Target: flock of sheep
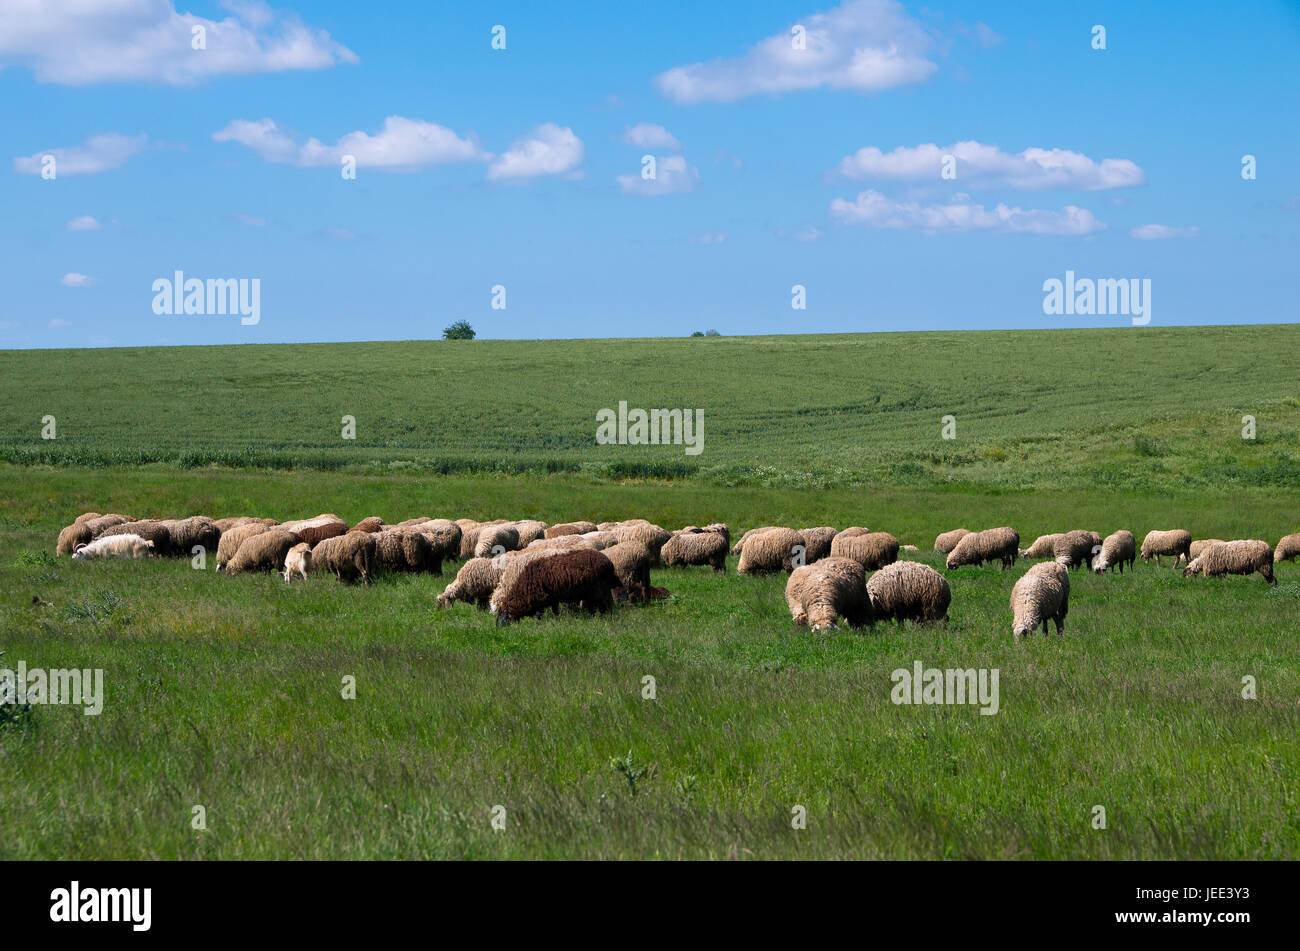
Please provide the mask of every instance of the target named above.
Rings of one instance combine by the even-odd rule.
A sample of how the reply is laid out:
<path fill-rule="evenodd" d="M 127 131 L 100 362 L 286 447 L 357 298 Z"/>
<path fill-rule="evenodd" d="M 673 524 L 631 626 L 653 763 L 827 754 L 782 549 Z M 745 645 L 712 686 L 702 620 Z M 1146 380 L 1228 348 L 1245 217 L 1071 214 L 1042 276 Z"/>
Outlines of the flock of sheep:
<path fill-rule="evenodd" d="M 835 628 L 840 621 L 854 627 L 889 619 L 922 623 L 945 622 L 952 595 L 945 575 L 920 562 L 897 560 L 900 550 L 918 550 L 890 534 L 861 528 L 763 526 L 747 531 L 733 547 L 729 527 L 721 523 L 670 531 L 643 519 L 603 523 L 413 518 L 391 526 L 374 516 L 351 526 L 334 514 L 287 522 L 255 517 L 133 520 L 124 515 L 86 512 L 59 533 L 56 552 L 81 560 L 108 557 L 192 556 L 216 551 L 216 570 L 232 575 L 250 571 L 281 571 L 288 584 L 313 572 L 332 572 L 340 581 L 369 583 L 377 571 L 441 573 L 443 562 L 464 562 L 436 602 L 445 609 L 460 600 L 494 612 L 499 625 L 569 605 L 592 613 L 609 611 L 616 600 L 643 601 L 668 596 L 649 582 L 651 567 L 707 566 L 724 574 L 727 555 L 738 555 L 740 574 L 788 573 L 785 595 L 794 623 L 816 630 Z M 1013 586 L 1010 602 L 1016 639 L 1052 622 L 1062 633 L 1069 600 L 1069 569 L 1084 567 L 1102 573 L 1167 556 L 1184 565 L 1184 576 L 1259 573 L 1274 586 L 1273 563 L 1300 556 L 1300 532 L 1286 536 L 1274 547 L 1257 540 L 1193 540 L 1188 530 L 1151 531 L 1138 549 L 1133 533 L 1120 529 L 1105 538 L 1084 529 L 1040 537 L 1025 550 L 1015 529 L 1003 527 L 974 532 L 959 529 L 939 535 L 934 543 L 948 570 L 995 561 L 1011 568 L 1019 558 L 1048 559 L 1032 566 Z"/>

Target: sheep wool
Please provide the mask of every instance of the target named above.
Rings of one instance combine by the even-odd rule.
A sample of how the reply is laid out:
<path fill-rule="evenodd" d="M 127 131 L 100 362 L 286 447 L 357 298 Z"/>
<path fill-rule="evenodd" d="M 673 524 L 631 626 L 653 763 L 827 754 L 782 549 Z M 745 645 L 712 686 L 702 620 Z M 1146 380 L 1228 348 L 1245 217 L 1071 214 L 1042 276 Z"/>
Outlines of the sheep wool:
<path fill-rule="evenodd" d="M 1004 569 L 1013 566 L 1019 554 L 1019 535 L 1012 527 L 1000 527 L 971 533 L 961 538 L 946 559 L 946 567 L 950 570 L 954 568 L 969 565 L 981 565 L 987 561 L 1000 560 Z"/>
<path fill-rule="evenodd" d="M 1118 530 L 1105 538 L 1101 546 L 1101 551 L 1093 563 L 1093 571 L 1099 574 L 1117 566 L 1122 575 L 1126 563 L 1131 570 L 1136 560 L 1136 541 L 1134 535 L 1126 530 Z"/>
<path fill-rule="evenodd" d="M 503 569 L 497 566 L 494 559 L 480 558 L 472 558 L 461 565 L 455 578 L 435 600 L 439 608 L 448 608 L 457 601 L 476 604 L 479 609 L 487 609 L 490 599 L 503 573 Z"/>
<path fill-rule="evenodd" d="M 1201 556 L 1188 564 L 1184 571 L 1184 576 L 1201 574 L 1207 577 L 1218 577 L 1226 574 L 1247 575 L 1257 572 L 1273 586 L 1278 584 L 1273 572 L 1274 548 L 1261 540 L 1233 540 L 1209 547 Z"/>
<path fill-rule="evenodd" d="M 305 542 L 300 542 L 290 548 L 285 557 L 284 576 L 286 583 L 290 583 L 295 574 L 305 581 L 311 566 L 311 547 Z"/>
<path fill-rule="evenodd" d="M 789 528 L 774 528 L 750 536 L 743 540 L 738 569 L 739 574 L 761 574 L 781 571 L 792 572 L 796 566 L 795 561 L 798 553 L 803 547 L 803 537 L 799 532 Z"/>
<path fill-rule="evenodd" d="M 269 531 L 270 527 L 259 522 L 254 521 L 231 528 L 223 532 L 218 543 L 216 558 L 216 570 L 221 571 L 230 561 L 243 542 L 248 538 Z"/>
<path fill-rule="evenodd" d="M 1276 547 L 1274 558 L 1275 563 L 1292 559 L 1300 555 L 1300 533 L 1286 535 L 1281 539 Z"/>
<path fill-rule="evenodd" d="M 232 576 L 245 571 L 282 571 L 288 551 L 303 540 L 296 534 L 281 528 L 271 528 L 263 532 L 248 537 L 241 543 L 231 559 L 225 566 L 225 573 Z"/>
<path fill-rule="evenodd" d="M 831 556 L 850 558 L 862 565 L 865 570 L 874 571 L 896 562 L 900 544 L 896 537 L 886 532 L 865 532 L 850 534 L 850 529 L 835 535 L 831 543 Z"/>
<path fill-rule="evenodd" d="M 630 600 L 647 600 L 650 586 L 650 568 L 659 561 L 649 548 L 640 541 L 628 540 L 606 548 L 603 552 L 613 565 L 621 586 L 625 589 Z"/>
<path fill-rule="evenodd" d="M 1147 534 L 1141 546 L 1140 555 L 1144 563 L 1154 559 L 1158 567 L 1162 555 L 1174 556 L 1176 565 L 1181 561 L 1188 561 L 1192 539 L 1190 532 L 1184 529 L 1174 530 L 1153 530 Z"/>
<path fill-rule="evenodd" d="M 947 621 L 951 595 L 949 583 L 944 576 L 930 566 L 917 562 L 904 561 L 890 564 L 873 574 L 866 585 L 871 621 L 892 619 L 900 624 L 908 619 L 916 623 L 938 623 Z"/>
<path fill-rule="evenodd" d="M 107 557 L 116 558 L 141 559 L 149 557 L 153 554 L 154 542 L 134 534 L 120 534 L 101 538 L 80 546 L 71 556 L 75 559 L 81 561 Z"/>
<path fill-rule="evenodd" d="M 936 538 L 934 544 L 934 550 L 938 551 L 946 555 L 950 553 L 963 536 L 970 534 L 969 531 L 963 528 L 959 528 L 939 534 Z"/>
<path fill-rule="evenodd" d="M 561 604 L 579 605 L 589 613 L 609 611 L 613 605 L 613 590 L 620 585 L 611 560 L 601 552 L 585 549 L 562 552 L 555 557 L 538 559 L 529 563 L 506 591 L 498 606 L 497 624 L 506 624 L 523 617 L 541 613 L 549 606 L 557 615 Z"/>
<path fill-rule="evenodd" d="M 366 586 L 370 584 L 376 559 L 376 538 L 374 534 L 361 532 L 342 533 L 323 539 L 312 547 L 312 564 L 321 570 L 333 572 L 339 581 L 349 583 L 360 579 Z M 246 545 L 254 542 L 265 536 L 254 536 Z"/>
<path fill-rule="evenodd" d="M 306 541 L 313 546 L 326 539 L 347 533 L 348 525 L 336 515 L 330 514 L 323 514 L 311 519 L 307 519 L 283 523 L 279 527 L 286 531 L 299 535 L 302 541 Z"/>
<path fill-rule="evenodd" d="M 799 530 L 805 547 L 804 563 L 810 565 L 830 555 L 832 543 L 837 534 L 837 530 L 829 526 L 818 526 Z"/>
<path fill-rule="evenodd" d="M 1090 532 L 1082 530 L 1074 530 L 1058 536 L 1053 546 L 1054 559 L 1068 569 L 1081 566 L 1090 567 L 1093 556 L 1094 545 L 1100 547 L 1100 537 Z"/>
<path fill-rule="evenodd" d="M 661 550 L 661 561 L 664 566 L 680 566 L 709 565 L 715 571 L 725 573 L 728 544 L 725 536 L 721 533 L 709 531 L 689 532 L 677 532 L 666 542 Z"/>
<path fill-rule="evenodd" d="M 814 631 L 837 628 L 840 619 L 853 628 L 870 622 L 865 570 L 858 562 L 851 559 L 828 556 L 814 563 L 796 568 L 791 574 L 786 585 L 786 599 L 795 625 L 808 625 Z"/>
<path fill-rule="evenodd" d="M 1032 633 L 1040 624 L 1046 636 L 1048 620 L 1054 621 L 1058 635 L 1063 633 L 1065 616 L 1068 612 L 1069 584 L 1068 571 L 1065 566 L 1054 561 L 1035 564 L 1016 582 L 1011 593 L 1010 606 L 1013 613 L 1013 637 L 1017 640 Z"/>
<path fill-rule="evenodd" d="M 544 531 L 544 537 L 549 539 L 564 535 L 581 534 L 600 530 L 596 524 L 588 521 L 561 523 L 547 527 Z"/>

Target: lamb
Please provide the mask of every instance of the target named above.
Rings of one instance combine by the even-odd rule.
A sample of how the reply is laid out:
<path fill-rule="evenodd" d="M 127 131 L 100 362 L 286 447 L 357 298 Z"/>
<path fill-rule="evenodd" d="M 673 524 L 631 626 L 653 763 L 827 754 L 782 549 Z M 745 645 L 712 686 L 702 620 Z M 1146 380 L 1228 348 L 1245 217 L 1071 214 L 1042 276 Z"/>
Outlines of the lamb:
<path fill-rule="evenodd" d="M 660 555 L 662 564 L 668 566 L 709 565 L 714 570 L 725 574 L 726 568 L 725 564 L 729 547 L 725 536 L 718 532 L 708 531 L 690 532 L 677 532 L 662 547 Z"/>
<path fill-rule="evenodd" d="M 1058 635 L 1063 633 L 1064 620 L 1068 612 L 1069 584 L 1068 571 L 1065 566 L 1054 561 L 1035 564 L 1016 582 L 1011 593 L 1010 604 L 1013 614 L 1013 636 L 1017 641 L 1023 635 L 1028 636 L 1041 624 L 1046 636 L 1048 620 L 1054 621 Z"/>
<path fill-rule="evenodd" d="M 630 600 L 647 600 L 650 587 L 650 569 L 659 560 L 649 547 L 638 541 L 630 540 L 618 543 L 603 550 L 604 554 L 613 565 L 621 586 L 627 591 Z"/>
<path fill-rule="evenodd" d="M 761 533 L 750 535 L 743 541 L 738 568 L 740 574 L 758 574 L 781 571 L 791 572 L 796 567 L 794 563 L 796 547 L 803 548 L 803 536 L 791 528 L 773 528 Z"/>
<path fill-rule="evenodd" d="M 1068 569 L 1081 566 L 1091 567 L 1094 547 L 1099 547 L 1101 540 L 1097 534 L 1082 530 L 1074 530 L 1057 536 L 1053 549 L 1054 559 Z"/>
<path fill-rule="evenodd" d="M 1281 539 L 1276 547 L 1274 555 L 1274 561 L 1279 562 L 1292 559 L 1300 555 L 1300 533 L 1296 533 L 1285 536 Z"/>
<path fill-rule="evenodd" d="M 473 553 L 475 557 L 489 557 L 508 551 L 513 551 L 519 548 L 519 535 L 517 529 L 509 524 L 496 525 L 483 527 L 478 534 Z"/>
<path fill-rule="evenodd" d="M 1062 534 L 1049 534 L 1039 536 L 1029 548 L 1019 550 L 1018 554 L 1020 558 L 1055 558 L 1055 545 L 1057 540 L 1061 538 Z"/>
<path fill-rule="evenodd" d="M 1168 530 L 1153 530 L 1146 535 L 1141 547 L 1140 554 L 1143 561 L 1148 563 L 1153 557 L 1158 567 L 1161 555 L 1170 555 L 1175 557 L 1175 567 L 1178 563 L 1187 561 L 1192 539 L 1190 532 L 1184 529 Z"/>
<path fill-rule="evenodd" d="M 239 548 L 246 539 L 270 530 L 270 526 L 255 521 L 231 528 L 223 532 L 218 543 L 216 557 L 216 570 L 221 572 L 234 556 Z"/>
<path fill-rule="evenodd" d="M 75 559 L 81 561 L 104 557 L 139 559 L 150 557 L 153 553 L 154 547 L 153 541 L 134 534 L 119 534 L 94 540 L 88 544 L 81 544 L 71 556 Z"/>
<path fill-rule="evenodd" d="M 1273 572 L 1274 549 L 1265 542 L 1258 540 L 1234 540 L 1210 547 L 1198 558 L 1189 563 L 1183 572 L 1185 577 L 1200 574 L 1210 577 L 1217 577 L 1227 574 L 1248 575 L 1258 571 L 1273 587 L 1278 584 Z"/>
<path fill-rule="evenodd" d="M 375 542 L 373 566 L 381 570 L 441 574 L 441 553 L 436 553 L 428 536 L 414 529 L 388 529 L 377 533 L 359 533 L 371 535 Z"/>
<path fill-rule="evenodd" d="M 355 532 L 329 536 L 312 547 L 312 561 L 314 566 L 326 571 L 332 571 L 341 582 L 353 582 L 359 579 L 366 585 L 371 584 L 373 567 L 376 560 L 376 535 L 369 533 Z M 256 536 L 244 544 L 250 544 L 265 536 Z"/>
<path fill-rule="evenodd" d="M 1094 572 L 1100 574 L 1117 565 L 1122 575 L 1126 563 L 1132 568 L 1136 559 L 1136 540 L 1132 533 L 1126 530 L 1118 530 L 1105 538 L 1101 546 L 1101 551 L 1093 563 Z"/>
<path fill-rule="evenodd" d="M 1224 543 L 1223 539 L 1199 539 L 1192 542 L 1189 549 L 1188 557 L 1190 562 L 1198 558 L 1207 550 L 1215 545 Z"/>
<path fill-rule="evenodd" d="M 946 555 L 950 553 L 963 536 L 970 534 L 969 531 L 963 528 L 959 528 L 939 534 L 935 539 L 934 546 L 934 550 L 938 551 Z"/>
<path fill-rule="evenodd" d="M 743 550 L 744 545 L 751 537 L 783 526 L 765 526 L 748 530 L 742 535 L 740 539 L 730 550 L 731 555 L 739 555 Z"/>
<path fill-rule="evenodd" d="M 279 527 L 284 530 L 299 535 L 302 541 L 306 541 L 313 546 L 326 539 L 347 533 L 348 525 L 336 515 L 330 514 L 323 514 L 314 518 L 283 523 Z"/>
<path fill-rule="evenodd" d="M 545 521 L 526 519 L 515 522 L 514 526 L 518 534 L 518 549 L 524 548 L 533 541 L 545 537 L 545 531 L 548 525 Z"/>
<path fill-rule="evenodd" d="M 111 526 L 101 533 L 98 537 L 103 537 L 130 534 L 138 535 L 154 543 L 154 554 L 163 557 L 168 557 L 174 554 L 172 536 L 166 525 L 160 521 L 151 519 L 145 519 L 136 521 L 126 522 Z"/>
<path fill-rule="evenodd" d="M 837 534 L 837 529 L 828 526 L 799 529 L 805 548 L 805 563 L 810 565 L 830 555 L 832 543 Z"/>
<path fill-rule="evenodd" d="M 798 567 L 791 573 L 786 586 L 786 599 L 795 625 L 808 625 L 814 631 L 837 628 L 841 618 L 851 627 L 857 627 L 870 622 L 870 614 L 864 570 L 858 562 L 851 559 L 829 556 L 813 564 Z"/>
<path fill-rule="evenodd" d="M 906 620 L 921 623 L 947 622 L 951 595 L 949 583 L 944 576 L 929 566 L 918 562 L 905 561 L 890 564 L 873 574 L 866 585 L 869 607 L 869 623 L 891 618 L 900 624 Z"/>
<path fill-rule="evenodd" d="M 652 565 L 658 567 L 661 563 L 661 547 L 671 538 L 671 533 L 657 525 L 641 520 L 631 524 L 625 523 L 611 532 L 619 542 L 638 542 L 642 544 L 649 550 L 652 560 Z"/>
<path fill-rule="evenodd" d="M 600 530 L 596 524 L 588 521 L 562 523 L 550 526 L 544 530 L 544 537 L 548 539 L 569 534 L 583 534 Z"/>
<path fill-rule="evenodd" d="M 1000 560 L 1004 570 L 1014 564 L 1018 556 L 1019 535 L 1012 527 L 999 527 L 969 534 L 961 538 L 946 559 L 946 567 L 950 570 L 957 567 L 968 565 L 982 565 L 986 561 Z"/>
<path fill-rule="evenodd" d="M 503 573 L 503 568 L 497 565 L 495 559 L 479 558 L 472 558 L 461 565 L 455 578 L 436 599 L 439 608 L 447 608 L 457 601 L 476 603 L 480 609 L 487 609 L 490 599 Z"/>
<path fill-rule="evenodd" d="M 613 590 L 620 584 L 612 562 L 603 553 L 590 550 L 575 550 L 530 562 L 506 591 L 498 606 L 497 625 L 503 625 L 528 615 L 539 614 L 549 607 L 558 615 L 560 604 L 579 604 L 589 612 L 606 612 L 613 607 Z"/>
<path fill-rule="evenodd" d="M 838 557 L 846 557 L 858 562 L 867 571 L 877 570 L 896 561 L 900 546 L 897 538 L 888 532 L 870 532 L 855 534 L 848 534 L 849 530 L 837 534 L 831 541 L 831 555 Z"/>
<path fill-rule="evenodd" d="M 350 528 L 349 531 L 357 531 L 369 533 L 378 533 L 385 527 L 382 518 L 375 516 L 371 516 L 363 519 L 355 525 Z"/>
<path fill-rule="evenodd" d="M 289 550 L 304 540 L 293 532 L 277 527 L 248 537 L 241 543 L 231 559 L 225 565 L 225 573 L 232 576 L 245 571 L 267 570 L 274 571 L 282 570 Z"/>
<path fill-rule="evenodd" d="M 286 554 L 284 568 L 284 577 L 287 584 L 291 582 L 295 574 L 305 581 L 311 566 L 311 546 L 305 542 L 300 542 L 290 548 Z"/>

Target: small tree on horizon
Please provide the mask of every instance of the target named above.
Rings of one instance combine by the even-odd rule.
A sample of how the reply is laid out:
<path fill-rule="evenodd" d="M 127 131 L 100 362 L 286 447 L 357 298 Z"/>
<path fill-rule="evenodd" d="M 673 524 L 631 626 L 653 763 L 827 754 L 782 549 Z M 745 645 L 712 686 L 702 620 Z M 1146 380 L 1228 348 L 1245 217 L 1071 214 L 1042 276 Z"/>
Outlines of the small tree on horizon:
<path fill-rule="evenodd" d="M 446 327 L 443 332 L 443 338 L 447 340 L 473 340 L 477 334 L 467 320 L 459 320 Z"/>

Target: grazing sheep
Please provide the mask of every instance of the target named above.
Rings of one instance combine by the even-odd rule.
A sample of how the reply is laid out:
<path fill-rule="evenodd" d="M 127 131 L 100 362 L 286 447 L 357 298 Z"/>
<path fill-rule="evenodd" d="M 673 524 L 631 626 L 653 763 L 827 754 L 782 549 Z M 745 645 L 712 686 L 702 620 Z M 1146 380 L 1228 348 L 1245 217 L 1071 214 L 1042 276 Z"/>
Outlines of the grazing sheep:
<path fill-rule="evenodd" d="M 312 547 L 312 558 L 313 566 L 325 571 L 332 571 L 341 582 L 353 582 L 359 579 L 368 586 L 371 582 L 373 567 L 376 560 L 376 535 L 369 533 L 358 532 L 340 534 L 323 539 Z M 264 536 L 254 536 L 246 545 L 255 542 Z"/>
<path fill-rule="evenodd" d="M 799 530 L 805 547 L 805 564 L 810 565 L 830 555 L 833 540 L 838 533 L 835 528 L 828 526 L 819 526 Z"/>
<path fill-rule="evenodd" d="M 285 557 L 284 576 L 286 583 L 291 583 L 292 578 L 296 573 L 304 582 L 311 567 L 311 546 L 305 542 L 300 542 L 290 548 Z"/>
<path fill-rule="evenodd" d="M 56 552 L 61 555 L 74 553 L 78 545 L 85 544 L 100 536 L 104 531 L 117 525 L 132 521 L 127 516 L 116 514 L 98 515 L 94 513 L 85 513 L 73 523 L 61 530 L 56 546 Z"/>
<path fill-rule="evenodd" d="M 254 521 L 231 528 L 223 532 L 218 543 L 216 557 L 216 570 L 221 572 L 234 556 L 236 552 L 246 539 L 270 530 L 270 526 Z"/>
<path fill-rule="evenodd" d="M 1192 542 L 1190 546 L 1188 555 L 1189 563 L 1200 557 L 1204 552 L 1215 545 L 1224 543 L 1224 539 L 1199 539 Z"/>
<path fill-rule="evenodd" d="M 961 538 L 945 561 L 947 569 L 968 565 L 981 565 L 987 561 L 1001 560 L 1003 569 L 1013 566 L 1018 556 L 1019 534 L 1011 527 L 1000 527 L 968 534 Z"/>
<path fill-rule="evenodd" d="M 868 532 L 849 535 L 850 529 L 835 535 L 831 543 L 831 555 L 838 557 L 846 557 L 858 562 L 866 571 L 875 571 L 896 561 L 900 546 L 897 538 L 888 532 Z"/>
<path fill-rule="evenodd" d="M 619 580 L 611 560 L 602 552 L 581 549 L 561 553 L 553 557 L 537 559 L 526 565 L 504 594 L 498 605 L 497 624 L 503 625 L 527 616 L 542 613 L 548 606 L 558 615 L 560 604 L 581 605 L 588 613 L 609 611 L 613 605 L 613 590 L 619 586 Z"/>
<path fill-rule="evenodd" d="M 1074 530 L 1058 536 L 1053 547 L 1054 559 L 1068 569 L 1081 566 L 1090 567 L 1093 556 L 1094 547 L 1100 545 L 1100 536 L 1094 544 L 1093 538 L 1095 534 L 1084 530 Z"/>
<path fill-rule="evenodd" d="M 1028 549 L 1019 549 L 1018 554 L 1020 558 L 1036 559 L 1049 558 L 1055 558 L 1055 544 L 1062 534 L 1049 534 L 1039 536 Z"/>
<path fill-rule="evenodd" d="M 489 605 L 489 601 L 503 574 L 503 568 L 497 565 L 495 559 L 479 558 L 472 558 L 460 566 L 455 578 L 436 599 L 439 608 L 447 608 L 457 601 L 476 604 L 479 609 L 486 609 Z"/>
<path fill-rule="evenodd" d="M 545 537 L 545 531 L 548 525 L 545 521 L 526 519 L 512 523 L 518 534 L 518 548 L 523 549 L 534 540 Z"/>
<path fill-rule="evenodd" d="M 1274 558 L 1275 563 L 1291 559 L 1300 555 L 1300 533 L 1296 533 L 1285 536 L 1281 539 L 1276 547 Z"/>
<path fill-rule="evenodd" d="M 72 556 L 76 560 L 87 560 L 104 557 L 139 559 L 150 557 L 153 553 L 154 547 L 153 541 L 134 534 L 120 534 L 101 538 L 79 546 Z"/>
<path fill-rule="evenodd" d="M 701 531 L 721 534 L 729 547 L 731 543 L 731 535 L 729 527 L 726 523 L 712 523 L 703 527 Z"/>
<path fill-rule="evenodd" d="M 951 601 L 951 589 L 945 577 L 930 566 L 917 562 L 904 561 L 890 564 L 873 574 L 866 585 L 869 608 L 869 623 L 892 618 L 900 624 L 907 619 L 917 623 L 935 623 L 948 621 L 947 611 Z"/>
<path fill-rule="evenodd" d="M 599 546 L 597 542 L 582 535 L 564 535 L 551 538 L 545 538 L 536 540 L 529 545 L 527 550 L 531 551 L 540 549 L 571 550 L 583 549 L 598 550 Z"/>
<path fill-rule="evenodd" d="M 227 517 L 215 520 L 214 524 L 223 535 L 233 529 L 244 525 L 256 523 L 266 526 L 272 526 L 280 524 L 275 519 L 245 516 Z"/>
<path fill-rule="evenodd" d="M 460 519 L 454 523 L 460 527 L 462 532 L 458 558 L 464 559 L 476 557 L 475 553 L 480 535 L 483 530 L 500 525 L 508 524 L 507 520 L 495 520 L 488 522 L 478 522 L 468 519 Z"/>
<path fill-rule="evenodd" d="M 561 523 L 547 527 L 544 531 L 544 537 L 548 539 L 571 534 L 583 534 L 600 530 L 596 524 L 588 521 L 580 521 L 578 522 Z"/>
<path fill-rule="evenodd" d="M 748 536 L 743 542 L 738 569 L 739 574 L 758 574 L 781 571 L 791 572 L 796 567 L 794 563 L 796 547 L 803 548 L 803 537 L 799 532 L 789 528 L 773 528 L 766 531 Z"/>
<path fill-rule="evenodd" d="M 111 526 L 101 533 L 98 537 L 104 537 L 128 534 L 138 535 L 154 542 L 154 555 L 162 557 L 171 557 L 174 553 L 171 531 L 159 520 L 145 519 L 136 521 L 126 522 Z"/>
<path fill-rule="evenodd" d="M 1265 542 L 1258 540 L 1234 540 L 1211 546 L 1185 568 L 1184 577 L 1200 574 L 1210 577 L 1218 577 L 1226 574 L 1247 575 L 1257 572 L 1275 587 L 1278 583 L 1273 573 L 1274 549 Z"/>
<path fill-rule="evenodd" d="M 1188 560 L 1192 537 L 1189 531 L 1182 529 L 1164 531 L 1158 530 L 1150 531 L 1145 537 L 1141 547 L 1140 554 L 1143 561 L 1148 563 L 1153 557 L 1158 567 L 1162 555 L 1175 556 L 1175 567 L 1180 562 Z"/>
<path fill-rule="evenodd" d="M 843 619 L 850 627 L 857 627 L 870 622 L 870 615 L 864 569 L 858 562 L 851 559 L 829 556 L 815 563 L 798 567 L 791 573 L 786 586 L 786 599 L 795 625 L 808 625 L 814 631 L 837 628 L 839 620 Z"/>
<path fill-rule="evenodd" d="M 1023 635 L 1028 636 L 1041 624 L 1046 636 L 1048 620 L 1054 621 L 1058 635 L 1063 633 L 1064 620 L 1068 612 L 1069 584 L 1068 570 L 1064 566 L 1054 561 L 1035 564 L 1014 585 L 1009 602 L 1013 613 L 1013 636 L 1017 640 Z"/>
<path fill-rule="evenodd" d="M 525 551 L 508 552 L 493 559 L 494 564 L 499 570 L 497 582 L 487 603 L 490 612 L 496 614 L 500 603 L 506 592 L 528 563 L 544 558 L 553 557 L 562 553 L 564 549 L 548 548 L 531 548 Z"/>
<path fill-rule="evenodd" d="M 385 526 L 383 519 L 377 516 L 371 516 L 363 519 L 348 530 L 356 532 L 379 533 Z"/>
<path fill-rule="evenodd" d="M 241 543 L 233 556 L 225 566 L 225 574 L 233 576 L 244 571 L 265 570 L 278 572 L 283 569 L 288 551 L 303 540 L 293 532 L 276 527 L 248 537 Z"/>
<path fill-rule="evenodd" d="M 473 551 L 474 557 L 490 557 L 508 551 L 519 550 L 519 535 L 517 529 L 508 523 L 481 528 Z"/>
<path fill-rule="evenodd" d="M 765 526 L 747 530 L 730 550 L 732 556 L 741 554 L 744 545 L 751 537 L 783 526 Z"/>
<path fill-rule="evenodd" d="M 722 533 L 709 531 L 689 532 L 677 532 L 663 546 L 660 553 L 661 561 L 664 566 L 710 565 L 714 570 L 725 574 L 725 564 L 729 546 L 726 537 Z"/>
<path fill-rule="evenodd" d="M 936 538 L 934 544 L 934 550 L 938 551 L 946 555 L 950 553 L 963 536 L 970 534 L 969 531 L 963 528 L 959 528 L 939 534 Z"/>
<path fill-rule="evenodd" d="M 415 529 L 388 529 L 377 533 L 361 533 L 371 535 L 375 542 L 373 565 L 378 570 L 401 572 L 421 572 L 441 575 L 441 553 L 436 553 L 428 536 Z"/>
<path fill-rule="evenodd" d="M 659 526 L 642 520 L 637 520 L 631 523 L 626 522 L 611 531 L 619 543 L 636 542 L 642 544 L 649 550 L 654 568 L 661 565 L 661 548 L 671 537 L 671 533 Z"/>
<path fill-rule="evenodd" d="M 206 552 L 216 552 L 222 532 L 212 519 L 202 516 L 196 516 L 179 520 L 166 520 L 162 522 L 172 536 L 172 547 L 175 554 L 181 556 L 188 556 L 192 554 L 195 547 L 200 547 Z"/>
<path fill-rule="evenodd" d="M 462 529 L 456 524 L 445 520 L 431 519 L 422 522 L 418 522 L 411 528 L 427 538 L 432 548 L 433 554 L 439 562 L 458 560 L 462 544 Z"/>
<path fill-rule="evenodd" d="M 563 542 L 569 539 L 581 539 L 588 542 L 597 550 L 602 550 L 618 543 L 618 538 L 613 531 L 598 531 L 575 536 L 573 535 L 560 536 L 555 539 L 539 539 L 538 541 L 545 543 L 556 542 Z"/>
<path fill-rule="evenodd" d="M 1100 553 L 1093 563 L 1093 571 L 1099 574 L 1103 573 L 1117 565 L 1122 575 L 1126 562 L 1131 570 L 1136 560 L 1136 541 L 1134 535 L 1126 530 L 1118 530 L 1105 538 L 1102 543 Z"/>
<path fill-rule="evenodd" d="M 322 540 L 347 533 L 348 525 L 336 515 L 330 514 L 323 514 L 314 518 L 282 523 L 279 527 L 284 530 L 299 535 L 302 541 L 306 541 L 314 547 Z"/>
<path fill-rule="evenodd" d="M 650 568 L 658 562 L 658 558 L 644 543 L 633 540 L 618 543 L 603 550 L 604 555 L 610 560 L 620 581 L 620 586 L 627 590 L 630 601 L 647 600 L 650 586 Z"/>

